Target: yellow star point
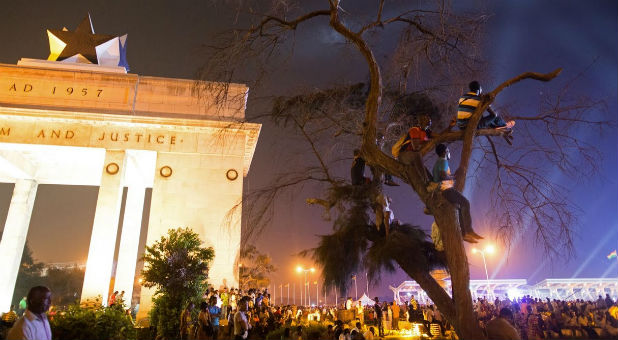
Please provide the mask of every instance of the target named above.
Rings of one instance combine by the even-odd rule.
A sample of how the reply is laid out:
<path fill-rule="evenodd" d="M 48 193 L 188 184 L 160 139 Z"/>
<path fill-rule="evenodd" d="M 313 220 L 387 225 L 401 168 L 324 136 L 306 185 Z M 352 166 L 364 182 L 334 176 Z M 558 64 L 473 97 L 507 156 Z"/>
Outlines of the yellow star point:
<path fill-rule="evenodd" d="M 50 50 L 50 54 L 47 60 L 52 61 L 56 61 L 66 46 L 66 43 L 65 43 L 52 33 L 48 29 L 47 32 L 49 40 Z"/>

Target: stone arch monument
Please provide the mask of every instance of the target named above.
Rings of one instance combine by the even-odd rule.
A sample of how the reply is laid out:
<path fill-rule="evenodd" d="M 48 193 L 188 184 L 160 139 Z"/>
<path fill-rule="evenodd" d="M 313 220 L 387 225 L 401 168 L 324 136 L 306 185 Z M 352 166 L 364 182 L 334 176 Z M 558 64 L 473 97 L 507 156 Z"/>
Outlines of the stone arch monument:
<path fill-rule="evenodd" d="M 243 122 L 248 87 L 238 84 L 230 84 L 226 101 L 218 101 L 211 92 L 196 90 L 206 84 L 189 80 L 152 77 L 129 74 L 117 52 L 124 53 L 125 37 L 101 43 L 106 50 L 96 48 L 99 63 L 92 63 L 92 58 L 78 53 L 59 62 L 63 49 L 53 46 L 49 60 L 21 59 L 17 65 L 0 64 L 0 181 L 15 184 L 0 248 L 0 312 L 9 310 L 38 184 L 84 185 L 99 186 L 98 196 L 81 299 L 100 297 L 106 303 L 111 280 L 116 240 L 120 237 L 114 288 L 130 297 L 133 289 L 144 202 L 145 188 L 152 188 L 150 214 L 148 218 L 147 244 L 152 244 L 171 228 L 189 227 L 198 233 L 207 245 L 214 247 L 216 256 L 209 272 L 211 284 L 237 286 L 237 262 L 241 233 L 241 209 L 230 210 L 242 200 L 243 177 L 247 175 L 260 131 L 261 125 Z M 142 288 L 138 318 L 145 316 L 150 307 L 152 291 Z M 117 235 L 124 187 L 127 191 L 122 231 Z M 49 31 L 51 41 L 60 40 Z"/>

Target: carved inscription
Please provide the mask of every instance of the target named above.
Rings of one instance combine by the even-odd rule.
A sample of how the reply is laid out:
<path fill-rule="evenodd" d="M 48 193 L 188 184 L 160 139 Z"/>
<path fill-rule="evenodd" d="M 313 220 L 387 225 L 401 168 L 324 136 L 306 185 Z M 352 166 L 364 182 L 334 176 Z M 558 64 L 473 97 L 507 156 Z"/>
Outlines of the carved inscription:
<path fill-rule="evenodd" d="M 72 139 L 75 135 L 74 131 L 70 130 L 66 130 L 64 131 L 60 129 L 54 130 L 49 130 L 41 129 L 38 133 L 36 137 L 46 139 L 44 138 L 57 139 Z"/>
<path fill-rule="evenodd" d="M 108 132 L 103 132 L 98 139 L 100 141 L 108 140 L 116 142 L 141 142 L 161 144 L 168 144 L 172 145 L 176 144 L 176 136 L 172 136 L 160 134 L 152 134 L 148 133 L 144 134 L 138 133 L 130 133 Z"/>
<path fill-rule="evenodd" d="M 176 145 L 178 142 L 183 143 L 182 139 L 178 140 L 176 136 L 171 134 L 151 133 L 146 132 L 142 133 L 138 133 L 120 132 L 111 130 L 101 132 L 99 135 L 95 136 L 97 141 L 108 141 L 120 143 L 135 143 L 158 144 Z M 52 140 L 56 139 L 71 140 L 79 134 L 79 131 L 66 129 L 37 129 L 34 133 L 35 138 L 43 140 Z M 10 137 L 13 128 L 8 126 L 0 126 L 0 137 Z"/>
<path fill-rule="evenodd" d="M 47 88 L 43 88 L 43 93 L 48 93 L 55 96 L 67 96 L 97 98 L 101 98 L 105 90 L 100 88 L 84 87 L 62 86 L 50 86 Z M 34 85 L 27 83 L 21 84 L 14 82 L 8 88 L 8 92 L 18 92 L 27 93 L 32 92 L 35 87 Z"/>

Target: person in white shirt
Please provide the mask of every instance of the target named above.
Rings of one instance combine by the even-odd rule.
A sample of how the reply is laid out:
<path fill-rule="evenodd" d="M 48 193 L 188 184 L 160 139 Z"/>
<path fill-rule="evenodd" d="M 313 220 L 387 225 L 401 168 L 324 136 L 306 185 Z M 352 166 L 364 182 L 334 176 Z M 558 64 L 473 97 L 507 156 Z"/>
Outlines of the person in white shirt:
<path fill-rule="evenodd" d="M 251 328 L 246 315 L 248 304 L 247 300 L 243 298 L 238 303 L 238 307 L 239 309 L 234 316 L 234 340 L 240 340 L 247 339 L 248 335 L 248 330 Z"/>
<path fill-rule="evenodd" d="M 50 326 L 46 314 L 51 304 L 51 293 L 50 289 L 44 286 L 36 286 L 31 288 L 27 296 L 27 308 L 25 313 L 13 326 L 7 334 L 7 340 L 51 340 L 52 336 Z"/>

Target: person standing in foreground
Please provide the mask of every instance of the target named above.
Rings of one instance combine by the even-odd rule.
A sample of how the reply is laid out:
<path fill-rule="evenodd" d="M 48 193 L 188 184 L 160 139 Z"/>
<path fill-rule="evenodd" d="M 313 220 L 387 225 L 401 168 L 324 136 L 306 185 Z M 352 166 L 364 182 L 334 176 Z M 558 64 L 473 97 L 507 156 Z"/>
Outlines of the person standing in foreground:
<path fill-rule="evenodd" d="M 51 293 L 50 289 L 44 286 L 36 286 L 31 288 L 27 296 L 27 307 L 25 313 L 13 326 L 7 335 L 7 340 L 51 340 L 52 336 L 50 326 L 46 314 L 51 304 Z"/>
<path fill-rule="evenodd" d="M 218 339 L 219 329 L 219 319 L 221 315 L 221 310 L 222 309 L 217 306 L 217 301 L 216 297 L 212 296 L 211 296 L 210 300 L 210 304 L 208 308 L 208 312 L 209 314 L 213 332 L 212 337 L 213 340 L 217 340 Z"/>
<path fill-rule="evenodd" d="M 238 306 L 238 310 L 234 316 L 234 340 L 243 340 L 248 338 L 248 331 L 250 328 L 246 314 L 247 308 L 247 300 L 244 298 L 239 301 Z"/>
<path fill-rule="evenodd" d="M 502 308 L 500 312 L 498 317 L 488 322 L 486 326 L 487 335 L 489 339 L 504 340 L 517 340 L 521 339 L 516 329 L 512 326 L 513 319 L 513 315 L 512 311 L 508 308 Z"/>
<path fill-rule="evenodd" d="M 374 301 L 375 301 L 374 309 L 376 318 L 376 326 L 378 327 L 378 331 L 379 337 L 383 337 L 384 335 L 383 320 L 383 314 L 381 306 L 380 306 L 378 297 L 375 297 Z"/>
<path fill-rule="evenodd" d="M 392 307 L 393 318 L 392 321 L 392 328 L 395 330 L 399 330 L 400 309 L 400 307 L 399 306 L 395 301 L 391 303 Z"/>

